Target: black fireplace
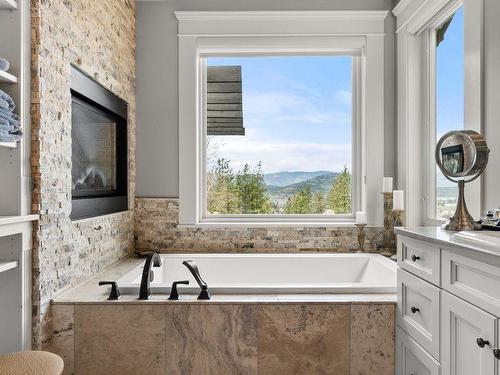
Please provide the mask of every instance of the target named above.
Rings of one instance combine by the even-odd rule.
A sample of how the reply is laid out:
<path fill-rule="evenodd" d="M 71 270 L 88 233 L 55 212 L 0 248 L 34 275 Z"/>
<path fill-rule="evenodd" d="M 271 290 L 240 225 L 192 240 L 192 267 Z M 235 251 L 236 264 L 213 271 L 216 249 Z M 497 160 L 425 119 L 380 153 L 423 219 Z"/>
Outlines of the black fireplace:
<path fill-rule="evenodd" d="M 127 103 L 100 85 L 78 69 L 72 67 L 71 76 L 72 115 L 72 206 L 71 219 L 81 219 L 128 210 L 128 190 L 127 167 L 128 163 L 127 142 Z"/>

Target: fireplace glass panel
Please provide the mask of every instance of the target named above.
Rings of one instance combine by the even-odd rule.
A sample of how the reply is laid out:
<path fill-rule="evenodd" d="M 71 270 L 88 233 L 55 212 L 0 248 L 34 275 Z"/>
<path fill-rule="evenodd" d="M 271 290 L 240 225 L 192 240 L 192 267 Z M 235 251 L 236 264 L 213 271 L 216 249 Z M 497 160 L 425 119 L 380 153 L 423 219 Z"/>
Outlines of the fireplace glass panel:
<path fill-rule="evenodd" d="M 116 130 L 117 124 L 115 118 L 111 115 L 77 99 L 73 98 L 72 105 L 72 188 L 74 196 L 86 196 L 111 194 L 117 190 L 117 135 Z"/>

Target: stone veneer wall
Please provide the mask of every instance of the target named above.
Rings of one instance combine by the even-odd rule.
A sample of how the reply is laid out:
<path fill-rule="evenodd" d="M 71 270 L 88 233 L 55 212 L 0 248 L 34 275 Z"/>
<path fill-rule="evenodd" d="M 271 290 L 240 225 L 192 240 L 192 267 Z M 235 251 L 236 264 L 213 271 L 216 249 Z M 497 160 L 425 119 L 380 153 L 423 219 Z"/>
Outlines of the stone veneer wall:
<path fill-rule="evenodd" d="M 33 257 L 33 348 L 43 348 L 50 339 L 50 315 L 49 302 L 63 290 L 76 284 L 113 264 L 133 251 L 133 212 L 135 189 L 135 0 L 31 0 L 32 42 L 32 173 L 33 181 L 32 211 L 40 214 L 40 221 L 34 227 Z M 76 65 L 114 93 L 129 103 L 129 211 L 107 216 L 75 222 L 70 221 L 71 201 L 71 123 L 70 64 Z"/>
<path fill-rule="evenodd" d="M 135 242 L 136 250 L 159 249 L 163 252 L 180 252 L 184 251 L 197 252 L 300 252 L 308 251 L 315 252 L 353 252 L 358 250 L 357 228 L 349 227 L 297 227 L 239 228 L 235 227 L 227 228 L 181 228 L 177 227 L 178 219 L 178 199 L 168 198 L 135 198 Z M 383 228 L 369 227 L 366 231 L 365 251 L 373 253 L 382 242 Z"/>

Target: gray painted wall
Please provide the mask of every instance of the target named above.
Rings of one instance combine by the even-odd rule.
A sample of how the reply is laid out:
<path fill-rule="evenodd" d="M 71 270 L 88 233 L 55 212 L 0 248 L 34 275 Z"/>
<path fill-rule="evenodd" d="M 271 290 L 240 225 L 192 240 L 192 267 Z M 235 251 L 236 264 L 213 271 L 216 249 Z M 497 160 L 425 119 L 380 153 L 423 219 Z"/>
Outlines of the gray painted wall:
<path fill-rule="evenodd" d="M 178 197 L 178 83 L 177 22 L 173 13 L 178 10 L 204 10 L 217 11 L 254 10 L 392 10 L 394 0 L 250 0 L 171 0 L 169 1 L 142 1 L 137 3 L 137 118 L 137 142 L 136 155 L 137 179 L 136 188 L 138 197 Z M 386 90 L 385 103 L 386 129 L 385 175 L 394 175 L 395 167 L 395 114 L 396 110 L 395 97 L 395 79 L 394 30 L 393 19 L 389 17 L 386 26 L 388 33 L 386 44 Z"/>

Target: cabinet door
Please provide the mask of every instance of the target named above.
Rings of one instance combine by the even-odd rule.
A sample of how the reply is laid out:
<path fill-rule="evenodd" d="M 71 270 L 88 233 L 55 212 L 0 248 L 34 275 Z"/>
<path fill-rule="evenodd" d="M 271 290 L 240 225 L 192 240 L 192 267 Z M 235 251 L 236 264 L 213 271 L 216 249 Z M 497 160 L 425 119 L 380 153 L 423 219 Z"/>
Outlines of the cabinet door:
<path fill-rule="evenodd" d="M 399 328 L 397 328 L 396 333 L 396 375 L 439 375 L 439 363 L 429 354 L 414 340 L 405 332 Z"/>
<path fill-rule="evenodd" d="M 493 353 L 497 321 L 495 317 L 488 313 L 442 290 L 441 301 L 441 359 L 442 375 L 494 375 L 495 359 Z"/>

